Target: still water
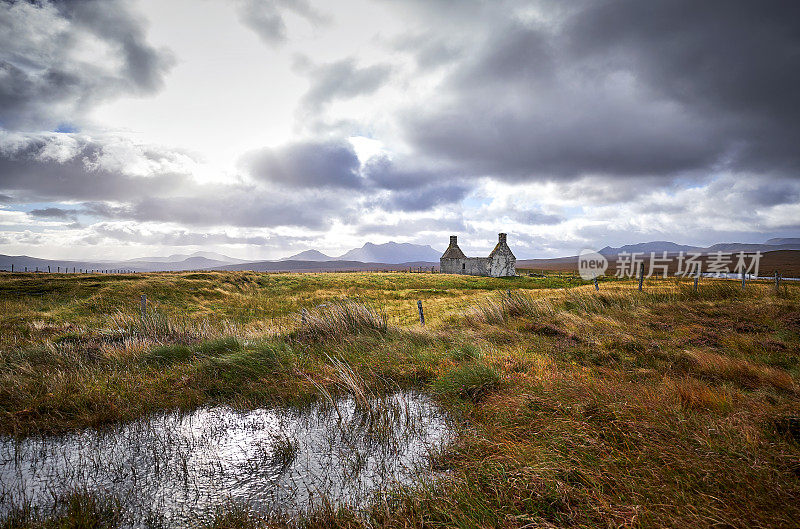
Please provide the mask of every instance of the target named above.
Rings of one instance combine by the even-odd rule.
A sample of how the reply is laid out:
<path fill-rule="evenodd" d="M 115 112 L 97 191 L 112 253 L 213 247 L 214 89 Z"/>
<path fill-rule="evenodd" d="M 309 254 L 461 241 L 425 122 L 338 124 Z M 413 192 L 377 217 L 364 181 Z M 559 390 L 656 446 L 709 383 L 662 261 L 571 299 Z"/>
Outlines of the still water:
<path fill-rule="evenodd" d="M 126 526 L 142 527 L 149 518 L 172 524 L 183 523 L 204 518 L 219 505 L 231 501 L 247 504 L 257 512 L 295 514 L 305 512 L 324 501 L 360 507 L 385 490 L 426 473 L 430 454 L 442 448 L 450 438 L 447 418 L 428 397 L 414 392 L 400 392 L 371 402 L 371 411 L 360 408 L 350 397 L 338 400 L 333 404 L 317 404 L 304 409 L 259 409 L 241 412 L 227 407 L 208 407 L 189 412 L 172 411 L 110 428 L 90 429 L 61 436 L 35 436 L 17 440 L 0 436 L 0 514 L 26 502 L 45 507 L 53 503 L 53 497 L 74 490 L 87 490 L 120 497 L 126 513 Z"/>

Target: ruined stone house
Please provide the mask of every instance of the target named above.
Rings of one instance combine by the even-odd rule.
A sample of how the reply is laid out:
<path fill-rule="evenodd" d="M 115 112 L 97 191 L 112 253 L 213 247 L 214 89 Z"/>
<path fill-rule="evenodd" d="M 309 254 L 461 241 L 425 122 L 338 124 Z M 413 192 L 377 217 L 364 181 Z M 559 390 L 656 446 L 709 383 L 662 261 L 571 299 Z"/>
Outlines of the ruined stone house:
<path fill-rule="evenodd" d="M 505 233 L 500 233 L 498 243 L 488 257 L 466 257 L 457 244 L 457 236 L 450 236 L 450 244 L 440 259 L 440 271 L 444 273 L 474 275 L 497 277 L 516 276 L 515 264 L 516 258 L 507 244 Z"/>

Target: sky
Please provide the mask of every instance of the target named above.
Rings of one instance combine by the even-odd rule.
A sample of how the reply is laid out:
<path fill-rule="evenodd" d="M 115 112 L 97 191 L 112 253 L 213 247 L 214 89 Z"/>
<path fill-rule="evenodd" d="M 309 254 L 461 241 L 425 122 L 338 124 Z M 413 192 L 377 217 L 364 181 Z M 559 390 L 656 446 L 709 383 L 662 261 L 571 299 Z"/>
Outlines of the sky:
<path fill-rule="evenodd" d="M 148 0 L 56 1 L 0 1 L 0 253 L 50 258 L 117 259 L 207 250 L 245 259 L 273 259 L 314 248 L 333 256 L 368 242 L 412 242 L 444 250 L 452 233 L 467 254 L 488 253 L 502 230 L 518 258 L 571 256 L 583 249 L 659 240 L 703 246 L 721 242 L 763 242 L 772 237 L 800 237 L 800 3 L 795 1 L 671 0 L 516 1 L 512 0 Z"/>

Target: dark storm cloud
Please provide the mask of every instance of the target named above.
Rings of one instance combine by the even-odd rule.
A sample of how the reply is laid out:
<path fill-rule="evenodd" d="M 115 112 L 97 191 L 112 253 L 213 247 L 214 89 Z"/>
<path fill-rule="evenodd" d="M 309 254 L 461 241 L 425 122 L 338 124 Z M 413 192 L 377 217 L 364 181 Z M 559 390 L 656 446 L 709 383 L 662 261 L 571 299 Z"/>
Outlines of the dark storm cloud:
<path fill-rule="evenodd" d="M 688 109 L 724 126 L 723 138 L 731 150 L 731 164 L 738 168 L 765 171 L 796 171 L 800 165 L 800 152 L 796 149 L 800 136 L 800 57 L 800 4 L 791 0 L 759 2 L 713 0 L 699 3 L 687 0 L 640 3 L 633 0 L 593 3 L 571 20 L 568 29 L 571 55 L 594 62 L 605 60 L 616 68 L 632 71 L 653 89 Z"/>
<path fill-rule="evenodd" d="M 306 60 L 300 59 L 296 65 L 296 70 L 307 73 L 310 78 L 312 84 L 302 99 L 305 112 L 313 112 L 318 110 L 328 103 L 335 100 L 352 98 L 357 96 L 370 94 L 378 90 L 388 79 L 391 74 L 391 67 L 386 64 L 378 64 L 362 67 L 358 66 L 354 58 L 346 58 L 339 61 L 320 65 L 309 65 Z"/>
<path fill-rule="evenodd" d="M 315 190 L 346 189 L 351 203 L 357 204 L 360 198 L 369 207 L 386 208 L 393 211 L 421 211 L 445 204 L 460 201 L 470 192 L 471 187 L 445 169 L 438 169 L 434 166 L 422 169 L 409 167 L 381 155 L 370 158 L 362 165 L 350 143 L 345 140 L 309 140 L 252 152 L 243 157 L 243 164 L 255 181 L 279 185 L 283 188 L 306 192 Z"/>
<path fill-rule="evenodd" d="M 282 44 L 287 40 L 286 25 L 284 18 L 286 13 L 290 12 L 302 17 L 313 23 L 318 24 L 328 22 L 330 18 L 314 9 L 307 1 L 301 0 L 242 0 L 239 4 L 239 16 L 241 21 L 252 30 L 266 43 L 272 45 Z"/>
<path fill-rule="evenodd" d="M 438 206 L 461 201 L 472 191 L 471 187 L 465 184 L 457 183 L 433 183 L 422 187 L 399 191 L 392 191 L 387 198 L 375 200 L 373 204 L 389 211 L 394 211 L 398 210 L 412 212 L 416 212 L 428 210 Z"/>
<path fill-rule="evenodd" d="M 402 191 L 424 187 L 434 182 L 445 180 L 451 180 L 456 177 L 453 171 L 445 167 L 438 167 L 431 162 L 424 163 L 420 166 L 409 166 L 408 160 L 399 161 L 384 155 L 376 155 L 365 162 L 362 171 L 365 178 L 372 186 L 382 189 Z"/>
<path fill-rule="evenodd" d="M 244 164 L 255 179 L 295 188 L 315 188 L 319 187 L 342 188 L 360 188 L 365 184 L 359 174 L 360 163 L 351 144 L 347 141 L 313 140 L 293 143 L 277 148 L 267 148 L 250 153 L 244 157 Z"/>
<path fill-rule="evenodd" d="M 147 94 L 162 88 L 164 75 L 172 62 L 170 54 L 146 43 L 142 21 L 128 10 L 125 2 L 114 0 L 78 0 L 66 2 L 0 2 L 0 125 L 8 129 L 49 129 L 65 121 L 71 121 L 93 104 L 107 98 L 127 94 Z M 78 55 L 84 48 L 90 48 L 94 54 L 109 53 L 112 59 L 99 61 L 94 57 Z M 89 37 L 95 38 L 100 43 L 90 41 Z"/>
<path fill-rule="evenodd" d="M 615 0 L 583 3 L 560 15 L 557 23 L 489 20 L 483 37 L 477 37 L 442 86 L 441 102 L 408 111 L 404 118 L 406 135 L 421 153 L 460 163 L 467 174 L 490 175 L 510 180 L 573 179 L 588 175 L 623 177 L 655 176 L 665 179 L 691 177 L 720 169 L 795 174 L 800 166 L 800 80 L 800 33 L 796 30 L 800 4 L 789 2 L 711 2 Z M 560 4 L 541 3 L 544 10 L 561 10 Z"/>
<path fill-rule="evenodd" d="M 205 186 L 197 185 L 186 189 L 183 194 L 167 197 L 145 197 L 120 206 L 101 202 L 84 204 L 81 213 L 99 218 L 118 220 L 132 220 L 140 222 L 162 222 L 194 226 L 277 227 L 281 226 L 302 227 L 316 229 L 326 227 L 344 215 L 353 214 L 346 198 L 325 193 L 281 193 L 266 191 L 258 187 L 242 185 L 219 185 Z"/>
<path fill-rule="evenodd" d="M 37 209 L 30 210 L 29 214 L 35 217 L 40 218 L 63 220 L 70 220 L 75 219 L 76 211 L 53 207 Z"/>
<path fill-rule="evenodd" d="M 40 135 L 0 136 L 0 191 L 14 191 L 18 200 L 35 201 L 80 200 L 129 200 L 144 196 L 162 194 L 176 189 L 188 182 L 188 176 L 181 174 L 162 174 L 146 177 L 128 175 L 116 169 L 107 168 L 103 160 L 105 143 L 77 135 L 42 134 Z M 152 151 L 140 153 L 143 158 L 156 162 L 173 154 Z"/>

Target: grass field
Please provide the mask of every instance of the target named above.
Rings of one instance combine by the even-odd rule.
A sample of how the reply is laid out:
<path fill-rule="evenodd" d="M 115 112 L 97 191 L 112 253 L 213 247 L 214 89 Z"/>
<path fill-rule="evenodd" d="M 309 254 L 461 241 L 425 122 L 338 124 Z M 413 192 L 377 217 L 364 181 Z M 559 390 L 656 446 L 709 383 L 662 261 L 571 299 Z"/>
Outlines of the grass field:
<path fill-rule="evenodd" d="M 12 435 L 55 432 L 135 418 L 163 408 L 190 408 L 217 401 L 244 407 L 305 402 L 320 397 L 320 391 L 358 391 L 342 382 L 342 365 L 353 371 L 366 387 L 410 386 L 431 394 L 458 420 L 459 440 L 433 463 L 447 478 L 397 490 L 389 501 L 361 515 L 342 509 L 321 511 L 295 523 L 308 526 L 465 527 L 795 527 L 800 516 L 800 285 L 787 282 L 780 293 L 768 282 L 750 283 L 744 291 L 736 282 L 703 280 L 699 292 L 672 280 L 648 280 L 641 294 L 630 281 L 602 281 L 600 291 L 569 275 L 499 279 L 429 274 L 264 274 L 241 272 L 119 275 L 2 274 L 0 288 L 0 433 Z M 48 519 L 21 512 L 0 521 L 0 527 L 70 527 L 69 522 L 109 528 L 116 522 L 113 499 L 75 495 Z M 227 507 L 210 523 L 209 527 L 260 527 L 288 523 L 259 519 L 240 507 Z M 427 325 L 419 326 L 416 300 L 423 300 Z M 140 315 L 139 295 L 149 298 L 147 314 Z"/>

